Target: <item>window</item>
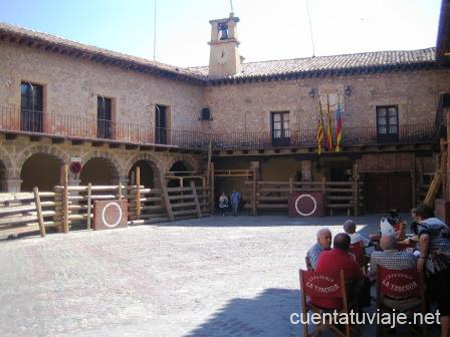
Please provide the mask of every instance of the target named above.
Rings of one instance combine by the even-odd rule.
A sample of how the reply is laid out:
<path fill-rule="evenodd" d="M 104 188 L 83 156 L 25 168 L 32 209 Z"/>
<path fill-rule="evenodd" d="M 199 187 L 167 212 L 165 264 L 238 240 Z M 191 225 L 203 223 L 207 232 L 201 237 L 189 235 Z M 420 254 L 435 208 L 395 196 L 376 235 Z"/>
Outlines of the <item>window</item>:
<path fill-rule="evenodd" d="M 101 96 L 97 96 L 97 138 L 112 139 L 113 132 L 112 125 L 112 99 Z"/>
<path fill-rule="evenodd" d="M 376 108 L 377 118 L 377 134 L 378 142 L 394 142 L 398 141 L 398 106 L 383 106 Z"/>
<path fill-rule="evenodd" d="M 290 139 L 289 112 L 272 112 L 272 142 L 274 146 L 286 146 L 290 145 Z"/>
<path fill-rule="evenodd" d="M 43 132 L 43 86 L 27 82 L 21 82 L 21 130 L 31 132 Z"/>
<path fill-rule="evenodd" d="M 167 144 L 167 107 L 159 105 L 155 105 L 155 140 L 156 144 Z"/>

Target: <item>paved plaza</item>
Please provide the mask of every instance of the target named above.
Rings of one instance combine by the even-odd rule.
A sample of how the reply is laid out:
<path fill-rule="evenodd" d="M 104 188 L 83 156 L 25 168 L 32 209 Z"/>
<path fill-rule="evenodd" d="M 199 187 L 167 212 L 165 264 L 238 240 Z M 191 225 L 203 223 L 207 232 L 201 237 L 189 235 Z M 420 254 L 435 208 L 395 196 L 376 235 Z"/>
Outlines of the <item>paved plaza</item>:
<path fill-rule="evenodd" d="M 8 240 L 0 240 L 0 336 L 69 336 L 73 337 L 102 336 L 285 336 L 302 336 L 301 325 L 292 325 L 289 320 L 291 313 L 300 311 L 300 299 L 298 269 L 305 266 L 304 257 L 308 248 L 315 242 L 315 233 L 322 226 L 330 227 L 334 235 L 342 230 L 341 224 L 349 217 L 336 217 L 302 220 L 281 216 L 216 217 L 150 226 L 140 226 L 108 231 L 74 231 L 67 234 L 51 234 L 43 239 L 37 236 Z M 356 218 L 359 230 L 366 234 L 377 232 L 380 215 Z"/>

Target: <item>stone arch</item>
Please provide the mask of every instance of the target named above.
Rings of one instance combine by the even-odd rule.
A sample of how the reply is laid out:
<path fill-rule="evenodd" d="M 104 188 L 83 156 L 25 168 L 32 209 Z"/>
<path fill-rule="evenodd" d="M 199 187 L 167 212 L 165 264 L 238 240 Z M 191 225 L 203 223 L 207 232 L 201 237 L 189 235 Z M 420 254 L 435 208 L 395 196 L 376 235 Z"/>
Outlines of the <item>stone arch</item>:
<path fill-rule="evenodd" d="M 69 163 L 70 159 L 70 155 L 64 151 L 57 147 L 45 144 L 41 145 L 36 145 L 28 147 L 24 149 L 19 153 L 17 157 L 14 175 L 15 177 L 19 177 L 23 165 L 32 155 L 40 153 L 49 155 L 57 158 L 63 163 Z"/>
<path fill-rule="evenodd" d="M 61 168 L 64 163 L 62 159 L 55 155 L 42 152 L 36 152 L 27 158 L 21 167 L 20 174 L 20 181 L 21 185 L 20 190 L 30 192 L 34 187 L 38 187 L 40 191 L 52 191 L 55 185 L 58 185 L 60 181 Z"/>
<path fill-rule="evenodd" d="M 156 156 L 152 154 L 146 153 L 140 153 L 135 155 L 127 161 L 124 171 L 125 176 L 127 176 L 130 184 L 134 184 L 130 179 L 130 173 L 137 163 L 144 162 L 148 164 L 152 170 L 154 187 L 159 186 L 160 182 L 161 160 Z"/>
<path fill-rule="evenodd" d="M 197 171 L 199 170 L 199 166 L 198 164 L 192 157 L 188 156 L 179 155 L 175 155 L 169 160 L 165 168 L 165 172 L 169 172 L 171 168 L 175 163 L 179 162 L 183 162 L 190 171 Z"/>
<path fill-rule="evenodd" d="M 82 166 L 80 176 L 81 184 L 86 184 L 90 182 L 93 184 L 118 184 L 123 178 L 123 172 L 119 160 L 115 156 L 108 152 L 97 151 L 93 151 L 82 157 L 81 166 Z M 106 170 L 106 172 L 98 172 L 98 170 Z"/>

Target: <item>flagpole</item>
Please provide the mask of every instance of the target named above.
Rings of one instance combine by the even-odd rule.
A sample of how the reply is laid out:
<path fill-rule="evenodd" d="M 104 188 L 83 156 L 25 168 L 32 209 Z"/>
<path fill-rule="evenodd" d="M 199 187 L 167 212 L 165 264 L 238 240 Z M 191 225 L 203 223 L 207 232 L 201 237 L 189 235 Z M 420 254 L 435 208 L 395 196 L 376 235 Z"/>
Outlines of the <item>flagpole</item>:
<path fill-rule="evenodd" d="M 338 103 L 336 117 L 336 124 L 337 122 L 336 129 L 336 152 L 340 152 L 341 151 L 342 133 L 342 108 L 340 104 L 340 96 L 338 93 Z"/>

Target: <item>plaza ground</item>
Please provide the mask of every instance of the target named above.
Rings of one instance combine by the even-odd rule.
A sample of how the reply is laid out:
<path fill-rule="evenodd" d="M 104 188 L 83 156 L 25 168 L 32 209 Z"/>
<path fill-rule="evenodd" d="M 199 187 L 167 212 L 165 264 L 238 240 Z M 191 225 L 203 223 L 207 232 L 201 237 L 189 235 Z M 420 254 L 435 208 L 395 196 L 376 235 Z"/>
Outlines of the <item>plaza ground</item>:
<path fill-rule="evenodd" d="M 349 218 L 344 216 L 315 219 L 292 219 L 284 216 L 215 217 L 151 226 L 140 226 L 108 231 L 74 231 L 67 234 L 52 234 L 43 239 L 37 236 L 0 241 L 0 336 L 147 336 L 302 336 L 301 325 L 291 325 L 289 318 L 292 312 L 300 312 L 300 299 L 298 269 L 305 267 L 304 255 L 316 239 L 316 231 L 323 226 L 330 227 L 334 235 L 342 231 L 342 223 Z M 362 234 L 377 233 L 380 214 L 355 218 Z M 363 335 L 372 335 L 373 327 L 364 327 Z"/>

